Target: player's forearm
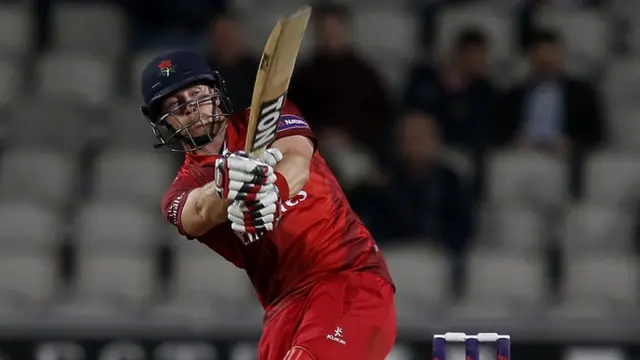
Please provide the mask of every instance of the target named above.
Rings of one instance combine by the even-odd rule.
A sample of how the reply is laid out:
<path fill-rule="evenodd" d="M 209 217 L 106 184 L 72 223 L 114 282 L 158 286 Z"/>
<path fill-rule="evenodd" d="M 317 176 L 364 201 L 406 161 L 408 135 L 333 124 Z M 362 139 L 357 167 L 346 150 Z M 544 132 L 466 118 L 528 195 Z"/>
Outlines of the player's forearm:
<path fill-rule="evenodd" d="M 181 214 L 182 222 L 182 227 L 185 232 L 190 235 L 196 237 L 204 234 L 216 226 L 223 223 L 227 220 L 227 202 L 219 198 L 215 192 L 212 193 L 204 187 L 200 187 L 190 192 L 187 198 Z"/>
<path fill-rule="evenodd" d="M 274 169 L 283 176 L 288 186 L 289 199 L 302 190 L 309 178 L 309 171 L 310 161 L 308 157 L 304 155 L 293 152 L 291 153 L 283 153 L 283 158 Z"/>

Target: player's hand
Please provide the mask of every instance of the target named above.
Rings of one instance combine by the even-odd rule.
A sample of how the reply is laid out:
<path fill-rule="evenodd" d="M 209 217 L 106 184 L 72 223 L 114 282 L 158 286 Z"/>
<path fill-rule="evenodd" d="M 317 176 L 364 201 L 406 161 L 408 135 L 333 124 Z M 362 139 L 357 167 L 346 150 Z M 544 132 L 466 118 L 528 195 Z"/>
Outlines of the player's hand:
<path fill-rule="evenodd" d="M 227 209 L 228 218 L 231 223 L 231 228 L 235 231 L 245 233 L 260 234 L 267 231 L 271 231 L 275 229 L 281 217 L 281 204 L 280 195 L 278 189 L 274 184 L 264 186 L 261 192 L 257 196 L 255 201 L 234 201 Z"/>
<path fill-rule="evenodd" d="M 263 187 L 274 184 L 276 177 L 273 167 L 262 161 L 250 158 L 246 152 L 235 152 L 219 158 L 215 161 L 215 189 L 220 198 L 232 201 L 240 201 L 251 202 L 256 200 L 259 193 L 266 191 L 268 190 Z M 276 158 L 269 155 L 269 156 L 269 162 Z"/>
<path fill-rule="evenodd" d="M 275 167 L 282 159 L 283 155 L 279 149 L 275 148 L 270 148 L 266 150 L 265 150 L 262 157 L 259 159 L 263 162 L 271 166 L 271 167 Z"/>

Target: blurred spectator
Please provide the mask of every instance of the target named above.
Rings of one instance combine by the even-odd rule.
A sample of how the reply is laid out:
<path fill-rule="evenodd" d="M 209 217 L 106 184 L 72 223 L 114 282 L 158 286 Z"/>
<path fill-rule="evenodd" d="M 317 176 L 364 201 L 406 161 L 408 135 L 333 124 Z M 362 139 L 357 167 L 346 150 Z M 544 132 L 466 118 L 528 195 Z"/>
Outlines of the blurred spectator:
<path fill-rule="evenodd" d="M 250 106 L 255 77 L 259 62 L 258 58 L 250 52 L 246 44 L 243 30 L 239 20 L 235 14 L 225 13 L 218 16 L 212 21 L 211 26 L 210 48 L 206 50 L 209 66 L 219 71 L 226 83 L 229 97 L 236 111 L 245 109 Z"/>
<path fill-rule="evenodd" d="M 519 149 L 536 150 L 546 150 L 563 157 L 578 166 L 586 151 L 600 145 L 604 137 L 604 122 L 600 98 L 595 89 L 589 82 L 569 76 L 564 70 L 564 50 L 558 34 L 550 30 L 541 30 L 536 33 L 528 50 L 530 65 L 530 75 L 524 82 L 511 89 L 505 97 L 501 128 L 503 141 L 515 144 Z M 577 184 L 574 178 L 572 190 L 577 191 Z"/>
<path fill-rule="evenodd" d="M 405 108 L 436 114 L 439 126 L 442 130 L 444 141 L 448 145 L 463 149 L 474 158 L 478 182 L 482 177 L 481 173 L 483 154 L 495 141 L 495 125 L 498 116 L 500 100 L 499 93 L 486 74 L 487 70 L 487 59 L 488 41 L 486 37 L 479 29 L 469 28 L 458 34 L 452 57 L 438 68 L 427 64 L 419 64 L 412 69 L 406 91 L 403 98 L 403 104 Z M 479 189 L 479 182 L 475 187 Z"/>
<path fill-rule="evenodd" d="M 604 125 L 600 103 L 600 99 L 593 86 L 585 80 L 574 78 L 566 73 L 564 67 L 564 51 L 558 34 L 549 30 L 543 30 L 536 33 L 528 50 L 530 65 L 530 75 L 524 82 L 512 88 L 505 97 L 501 128 L 504 140 L 513 141 L 521 148 L 550 150 L 561 155 L 568 155 L 572 149 L 583 149 L 596 146 L 602 141 Z"/>
<path fill-rule="evenodd" d="M 356 183 L 367 177 L 371 167 L 371 148 L 379 143 L 386 130 L 392 125 L 393 111 L 390 98 L 377 71 L 353 47 L 351 14 L 346 7 L 339 5 L 322 5 L 314 9 L 316 47 L 314 56 L 308 61 L 301 64 L 292 80 L 289 96 L 292 101 L 297 104 L 318 135 L 322 146 L 330 151 L 323 153 L 331 164 L 340 180 L 345 180 L 345 172 L 350 172 L 357 177 L 351 180 Z M 354 168 L 358 168 L 357 173 L 349 170 Z M 361 163 L 356 164 L 349 161 L 350 159 Z M 348 188 L 350 184 L 342 183 Z M 337 153 L 341 156 L 331 156 Z"/>
<path fill-rule="evenodd" d="M 419 112 L 408 113 L 398 126 L 397 139 L 397 160 L 389 170 L 390 178 L 389 185 L 384 188 L 383 194 L 378 196 L 376 202 L 381 205 L 377 212 L 378 218 L 371 227 L 382 238 L 424 238 L 439 242 L 455 254 L 462 254 L 467 247 L 471 236 L 472 200 L 468 187 L 464 179 L 440 160 L 442 147 L 440 133 L 435 117 Z"/>

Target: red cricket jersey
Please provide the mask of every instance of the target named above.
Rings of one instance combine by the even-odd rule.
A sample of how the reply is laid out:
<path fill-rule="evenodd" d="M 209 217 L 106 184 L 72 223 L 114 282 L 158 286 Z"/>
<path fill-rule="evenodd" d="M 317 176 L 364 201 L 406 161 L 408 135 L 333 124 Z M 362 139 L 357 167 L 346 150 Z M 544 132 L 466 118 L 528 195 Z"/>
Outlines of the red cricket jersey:
<path fill-rule="evenodd" d="M 365 270 L 373 272 L 392 283 L 386 264 L 371 235 L 349 205 L 336 179 L 319 153 L 315 151 L 310 164 L 310 177 L 303 189 L 282 205 L 282 218 L 277 228 L 248 245 L 244 245 L 238 237 L 248 235 L 234 232 L 229 222 L 219 225 L 197 239 L 238 267 L 246 270 L 264 308 L 273 305 L 289 294 L 306 288 L 328 274 L 346 270 Z M 175 180 L 164 196 L 162 206 L 166 218 L 184 235 L 193 240 L 181 227 L 181 211 L 189 192 L 214 180 L 213 164 L 217 156 L 188 154 Z M 297 135 L 308 137 L 316 145 L 316 138 L 295 105 L 289 102 L 284 107 L 277 129 L 277 139 Z M 231 116 L 226 132 L 224 152 L 232 152 L 244 149 L 249 110 Z"/>

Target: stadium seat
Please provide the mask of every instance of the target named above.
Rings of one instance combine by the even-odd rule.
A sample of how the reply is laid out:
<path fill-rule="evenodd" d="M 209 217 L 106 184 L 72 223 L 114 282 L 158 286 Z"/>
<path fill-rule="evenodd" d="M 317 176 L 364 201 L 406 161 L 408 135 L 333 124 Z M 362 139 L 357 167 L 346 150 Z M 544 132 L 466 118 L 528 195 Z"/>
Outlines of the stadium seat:
<path fill-rule="evenodd" d="M 456 37 L 460 31 L 469 27 L 477 28 L 485 32 L 489 40 L 489 60 L 504 63 L 509 61 L 512 54 L 515 39 L 512 38 L 514 33 L 512 23 L 508 14 L 495 9 L 494 7 L 480 6 L 471 5 L 473 6 L 458 6 L 444 9 L 438 19 L 437 25 L 436 56 L 440 59 L 445 59 L 451 52 Z"/>
<path fill-rule="evenodd" d="M 263 311 L 254 294 L 246 273 L 222 258 L 203 244 L 197 241 L 190 241 L 178 233 L 176 229 L 172 228 L 166 232 L 173 235 L 170 243 L 175 255 L 167 295 L 154 309 L 154 315 L 163 318 L 189 319 L 194 322 L 203 321 L 213 321 L 226 324 L 236 323 L 242 319 L 252 321 L 261 318 Z"/>
<path fill-rule="evenodd" d="M 299 6 L 285 4 L 278 2 L 274 4 L 259 1 L 248 11 L 244 14 L 243 25 L 245 32 L 245 36 L 248 46 L 254 53 L 261 54 L 268 38 L 273 28 L 277 22 L 283 15 L 291 13 L 296 10 Z M 312 29 L 313 25 L 311 21 L 308 30 L 302 42 L 299 56 L 302 58 L 309 54 L 314 45 L 314 39 Z"/>
<path fill-rule="evenodd" d="M 24 58 L 31 49 L 32 43 L 32 34 L 33 28 L 31 20 L 30 8 L 24 4 L 8 4 L 4 3 L 0 5 L 0 57 L 11 59 L 19 59 Z"/>
<path fill-rule="evenodd" d="M 4 251 L 0 255 L 0 317 L 15 315 L 36 315 L 38 310 L 44 310 L 51 300 L 57 284 L 57 270 L 53 255 L 43 252 L 22 255 Z M 14 314 L 4 313 L 9 310 Z"/>
<path fill-rule="evenodd" d="M 636 15 L 640 14 L 640 5 L 634 2 L 630 2 L 626 0 L 610 0 L 604 5 L 606 6 L 605 10 L 617 16 L 620 16 L 632 18 Z"/>
<path fill-rule="evenodd" d="M 2 230 L 0 233 L 0 254 L 31 254 L 40 253 L 52 250 L 54 244 L 61 239 L 62 233 L 62 225 L 57 212 L 50 209 L 35 202 L 17 201 L 4 201 L 0 203 L 0 217 L 2 224 Z"/>
<path fill-rule="evenodd" d="M 153 357 L 158 360 L 172 360 L 177 358 L 194 359 L 218 359 L 219 349 L 209 342 L 205 340 L 202 341 L 190 341 L 186 343 L 182 342 L 164 342 L 159 344 L 153 351 Z M 251 344 L 252 346 L 246 350 L 251 350 L 251 352 L 239 354 L 239 357 L 236 357 L 236 350 L 244 344 L 240 343 L 236 343 L 230 351 L 233 354 L 231 358 L 233 359 L 246 360 L 252 359 L 249 354 L 256 354 L 258 346 L 257 344 Z"/>
<path fill-rule="evenodd" d="M 617 254 L 600 252 L 596 253 L 568 256 L 564 262 L 564 272 L 565 276 L 562 288 L 563 301 L 568 304 L 600 304 L 606 306 L 609 312 L 619 312 L 623 313 L 636 307 L 639 293 L 639 271 L 638 260 L 635 256 L 628 253 Z"/>
<path fill-rule="evenodd" d="M 128 101 L 129 102 L 116 103 L 109 114 L 107 145 L 115 149 L 134 151 L 144 150 L 148 151 L 151 150 L 153 145 L 159 142 L 157 138 L 153 135 L 151 126 L 140 110 L 142 102 Z"/>
<path fill-rule="evenodd" d="M 355 41 L 367 55 L 372 55 L 376 56 L 382 54 L 392 55 L 400 59 L 408 60 L 414 58 L 416 47 L 418 43 L 417 34 L 417 21 L 414 14 L 406 11 L 404 8 L 365 7 L 354 13 L 354 23 Z M 379 31 L 381 24 L 384 24 L 384 31 Z"/>
<path fill-rule="evenodd" d="M 489 159 L 487 168 L 489 204 L 498 205 L 523 206 L 543 208 L 562 205 L 567 199 L 566 169 L 561 160 L 541 153 L 512 151 L 506 151 L 492 154 Z"/>
<path fill-rule="evenodd" d="M 175 177 L 174 163 L 167 155 L 151 149 L 146 152 L 133 152 L 122 150 L 114 150 L 103 153 L 94 162 L 95 170 L 94 197 L 98 199 L 107 200 L 137 201 L 158 208 L 164 193 Z M 145 119 L 139 119 L 141 123 Z"/>
<path fill-rule="evenodd" d="M 516 255 L 495 250 L 480 250 L 472 252 L 469 256 L 465 286 L 465 298 L 463 303 L 471 304 L 475 306 L 486 305 L 501 307 L 506 314 L 512 313 L 517 310 L 521 314 L 526 314 L 527 311 L 536 309 L 543 305 L 547 295 L 547 287 L 544 262 L 541 256 L 534 254 L 525 255 L 521 254 Z"/>
<path fill-rule="evenodd" d="M 586 347 L 572 347 L 567 350 L 564 357 L 564 360 L 625 360 L 629 359 L 626 354 L 622 349 L 616 348 L 611 348 L 603 347 L 603 348 L 584 346 Z"/>
<path fill-rule="evenodd" d="M 127 46 L 127 19 L 124 10 L 110 2 L 102 2 L 95 4 L 70 3 L 58 2 L 53 7 L 53 47 L 62 51 L 89 53 L 93 55 L 113 59 L 121 55 Z"/>
<path fill-rule="evenodd" d="M 20 93 L 22 89 L 22 67 L 13 61 L 8 61 L 0 59 L 0 109 L 11 103 Z"/>
<path fill-rule="evenodd" d="M 396 294 L 397 307 L 400 317 L 409 315 L 417 311 L 437 314 L 448 302 L 451 296 L 449 287 L 452 279 L 451 268 L 445 254 L 438 250 L 427 247 L 416 246 L 414 247 L 390 247 L 383 250 L 390 271 L 398 290 Z"/>
<path fill-rule="evenodd" d="M 564 240 L 564 250 L 571 254 L 612 252 L 623 253 L 632 251 L 632 245 L 633 233 L 635 229 L 635 220 L 630 213 L 618 209 L 605 206 L 588 204 L 583 204 L 571 208 L 565 225 Z"/>
<path fill-rule="evenodd" d="M 630 2 L 622 0 L 626 5 L 631 7 L 621 14 L 620 18 L 627 21 L 626 24 L 629 26 L 628 31 L 630 32 L 623 34 L 627 36 L 625 37 L 626 43 L 629 47 L 629 54 L 633 57 L 638 57 L 640 54 L 640 22 L 637 20 L 640 15 L 640 5 L 634 2 Z"/>
<path fill-rule="evenodd" d="M 150 251 L 152 245 L 158 241 L 159 232 L 165 229 L 159 224 L 160 218 L 159 211 L 151 213 L 145 210 L 149 207 L 142 207 L 125 203 L 93 202 L 86 205 L 80 210 L 76 220 L 76 231 L 77 241 L 81 252 L 99 252 L 103 253 L 110 252 L 118 253 L 132 251 Z"/>
<path fill-rule="evenodd" d="M 368 54 L 371 62 L 375 69 L 379 71 L 383 81 L 386 86 L 388 86 L 389 93 L 397 99 L 398 95 L 402 93 L 402 88 L 405 84 L 410 65 L 410 60 L 405 56 L 395 54 L 393 53 L 381 52 L 374 54 Z"/>
<path fill-rule="evenodd" d="M 604 151 L 593 155 L 587 160 L 585 172 L 585 200 L 590 203 L 614 207 L 623 206 L 634 206 L 637 198 L 640 182 L 640 159 L 634 155 L 605 152 Z"/>
<path fill-rule="evenodd" d="M 621 107 L 634 105 L 640 96 L 640 59 L 630 58 L 632 59 L 623 59 L 612 61 L 608 67 L 603 84 L 603 91 L 610 109 L 614 109 Z"/>
<path fill-rule="evenodd" d="M 43 56 L 39 61 L 36 68 L 37 94 L 60 100 L 66 100 L 77 101 L 80 105 L 95 106 L 105 105 L 108 100 L 113 96 L 116 76 L 112 67 L 112 63 L 103 59 L 85 54 L 79 54 L 59 52 L 54 52 Z"/>
<path fill-rule="evenodd" d="M 7 130 L 12 135 L 6 139 L 9 145 L 21 148 L 27 148 L 36 147 L 40 149 L 64 153 L 70 156 L 76 156 L 88 144 L 96 143 L 101 135 L 97 131 L 101 120 L 85 109 L 78 107 L 78 103 L 71 101 L 61 101 L 39 97 L 35 98 L 29 98 L 11 103 L 7 121 Z"/>
<path fill-rule="evenodd" d="M 494 208 L 485 208 L 480 214 L 480 229 L 477 235 L 480 247 L 490 249 L 518 254 L 540 253 L 547 246 L 547 240 L 545 230 L 545 224 L 537 213 L 527 208 L 509 207 L 498 207 Z"/>
<path fill-rule="evenodd" d="M 612 150 L 617 150 L 621 152 L 633 153 L 637 154 L 640 149 L 640 123 L 638 119 L 640 115 L 640 108 L 636 105 L 629 105 L 625 106 L 620 106 L 610 113 L 609 123 L 611 135 Z"/>
<path fill-rule="evenodd" d="M 0 157 L 0 198 L 23 198 L 53 206 L 60 207 L 69 202 L 77 181 L 77 163 L 72 159 L 62 154 L 35 148 L 9 150 Z"/>
<path fill-rule="evenodd" d="M 413 359 L 413 355 L 411 351 L 407 346 L 403 345 L 397 344 L 392 349 L 385 359 L 386 360 L 408 360 Z"/>
<path fill-rule="evenodd" d="M 549 11 L 542 14 L 539 18 L 541 25 L 557 29 L 561 35 L 569 53 L 569 57 L 581 62 L 586 62 L 594 66 L 602 66 L 609 58 L 609 27 L 607 21 L 601 13 L 595 11 L 583 10 L 582 11 L 560 12 Z"/>
<path fill-rule="evenodd" d="M 156 285 L 155 278 L 155 267 L 151 252 L 147 251 L 114 254 L 91 253 L 83 253 L 79 259 L 77 280 L 75 285 L 73 303 L 90 309 L 94 307 L 99 311 L 108 310 L 112 308 L 120 310 L 137 310 L 144 305 L 150 303 Z"/>
<path fill-rule="evenodd" d="M 189 241 L 183 238 L 176 243 L 176 256 L 175 273 L 170 289 L 170 303 L 175 306 L 197 306 L 214 306 L 229 310 L 239 307 L 250 302 L 254 295 L 246 273 L 212 251 L 197 241 Z"/>

